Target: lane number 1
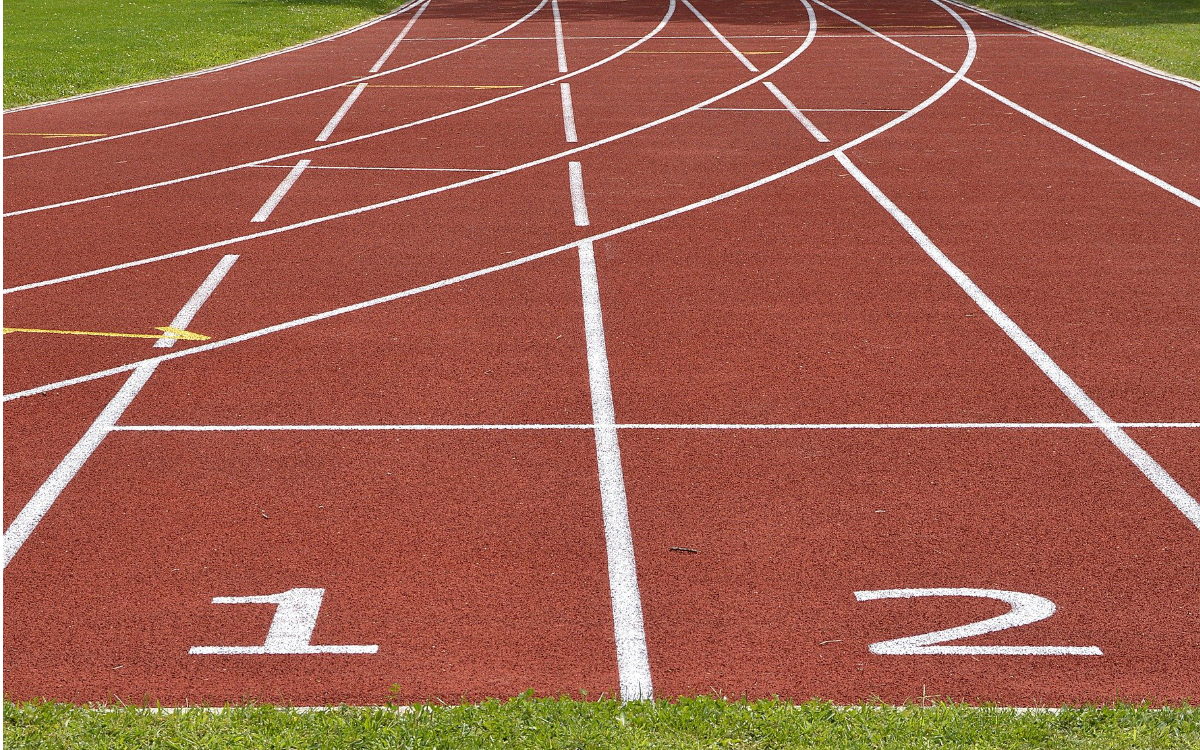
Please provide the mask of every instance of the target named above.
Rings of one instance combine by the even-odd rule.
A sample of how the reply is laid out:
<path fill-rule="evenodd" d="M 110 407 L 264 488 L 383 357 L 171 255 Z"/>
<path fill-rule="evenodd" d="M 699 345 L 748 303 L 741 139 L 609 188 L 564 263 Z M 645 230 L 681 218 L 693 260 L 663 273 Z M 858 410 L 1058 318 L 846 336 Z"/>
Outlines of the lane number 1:
<path fill-rule="evenodd" d="M 1102 651 L 1095 646 L 984 646 L 944 645 L 946 642 L 996 632 L 1037 622 L 1049 618 L 1056 610 L 1055 604 L 1048 599 L 1032 594 L 1012 591 L 968 588 L 913 588 L 864 591 L 853 592 L 859 602 L 882 599 L 932 597 L 973 597 L 994 599 L 1010 604 L 1010 611 L 1001 615 L 962 626 L 874 643 L 869 646 L 870 652 L 883 655 L 1055 655 L 1102 656 Z"/>
<path fill-rule="evenodd" d="M 273 604 L 277 607 L 264 643 L 259 646 L 193 646 L 188 654 L 250 655 L 267 654 L 372 654 L 378 651 L 378 645 L 311 645 L 311 639 L 325 591 L 323 588 L 294 588 L 277 594 L 258 596 L 226 597 L 213 597 L 212 604 Z"/>

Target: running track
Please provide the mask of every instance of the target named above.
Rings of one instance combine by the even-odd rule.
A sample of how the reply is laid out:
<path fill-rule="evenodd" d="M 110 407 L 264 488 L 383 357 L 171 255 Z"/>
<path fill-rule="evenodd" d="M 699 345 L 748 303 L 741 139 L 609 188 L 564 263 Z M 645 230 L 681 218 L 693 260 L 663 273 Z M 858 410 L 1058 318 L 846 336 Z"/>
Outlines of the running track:
<path fill-rule="evenodd" d="M 944 0 L 427 0 L 333 38 L 231 67 L 5 114 L 5 326 L 150 335 L 168 325 L 211 336 L 206 342 L 13 332 L 4 337 L 4 673 L 6 697 L 175 704 L 252 699 L 297 704 L 407 702 L 517 694 L 734 695 L 901 701 L 928 696 L 1019 705 L 1200 698 L 1200 130 L 1200 85 L 1152 73 Z"/>

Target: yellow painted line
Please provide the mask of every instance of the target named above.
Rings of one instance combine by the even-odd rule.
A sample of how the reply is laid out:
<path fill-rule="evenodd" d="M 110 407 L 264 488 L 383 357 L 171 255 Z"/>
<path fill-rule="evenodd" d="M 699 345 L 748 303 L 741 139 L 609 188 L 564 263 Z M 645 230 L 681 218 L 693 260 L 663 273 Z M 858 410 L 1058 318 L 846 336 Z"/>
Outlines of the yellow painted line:
<path fill-rule="evenodd" d="M 128 333 L 46 329 L 3 327 L 3 333 L 7 334 L 15 332 L 77 335 L 111 337 L 140 338 L 147 338 L 158 339 L 163 338 L 198 341 L 209 340 L 210 336 L 196 333 L 168 326 L 155 328 L 162 334 L 144 334 Z"/>
<path fill-rule="evenodd" d="M 64 138 L 87 137 L 102 137 L 106 135 L 102 133 L 41 133 L 19 132 L 5 132 L 4 135 L 11 136 L 37 136 L 51 138 Z"/>
<path fill-rule="evenodd" d="M 627 54 L 701 54 L 724 55 L 729 55 L 730 53 L 726 51 L 634 51 Z M 740 53 L 746 55 L 779 55 L 784 52 L 771 51 L 750 51 Z"/>
<path fill-rule="evenodd" d="M 511 89 L 522 88 L 518 85 L 460 85 L 438 84 L 367 84 L 367 87 L 386 88 L 457 88 L 482 89 Z"/>

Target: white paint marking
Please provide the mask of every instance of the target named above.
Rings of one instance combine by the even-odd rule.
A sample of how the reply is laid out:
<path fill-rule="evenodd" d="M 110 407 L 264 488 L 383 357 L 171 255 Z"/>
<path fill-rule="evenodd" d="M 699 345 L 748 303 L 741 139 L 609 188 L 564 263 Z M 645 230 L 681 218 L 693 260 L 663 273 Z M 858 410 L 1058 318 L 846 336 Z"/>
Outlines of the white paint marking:
<path fill-rule="evenodd" d="M 255 222 L 265 222 L 277 206 L 299 178 L 301 174 L 312 162 L 308 159 L 302 159 L 293 167 L 250 221 Z"/>
<path fill-rule="evenodd" d="M 458 115 L 508 100 L 576 76 L 602 66 L 631 51 L 655 36 L 667 23 L 673 14 L 676 0 L 669 0 L 668 11 L 659 24 L 645 36 L 629 46 L 575 71 L 512 92 L 446 112 L 372 132 L 324 144 L 210 171 L 61 202 L 7 212 L 2 215 L 6 217 L 49 210 L 168 186 L 266 164 L 268 162 L 295 157 L 378 137 Z M 541 161 L 547 161 L 562 157 L 567 154 L 561 153 Z M 520 165 L 518 169 L 527 168 L 530 164 Z M 540 4 L 531 14 L 541 8 Z M 631 133 L 618 134 L 622 137 Z"/>
<path fill-rule="evenodd" d="M 565 135 L 567 143 L 576 143 L 578 140 L 576 129 L 574 112 L 570 86 L 569 82 L 560 82 L 560 88 Z"/>
<path fill-rule="evenodd" d="M 758 68 L 755 67 L 748 58 L 744 55 L 725 37 L 687 0 L 681 0 L 684 4 L 721 43 L 749 70 L 753 72 L 758 72 Z"/>
<path fill-rule="evenodd" d="M 568 66 L 566 57 L 564 39 L 559 8 L 557 0 L 552 0 L 551 3 L 557 55 L 558 72 L 563 73 L 568 72 Z"/>
<path fill-rule="evenodd" d="M 811 121 L 805 114 L 800 110 L 770 81 L 764 81 L 763 84 L 803 126 L 817 141 L 826 143 L 830 141 Z"/>
<path fill-rule="evenodd" d="M 307 169 L 320 170 L 354 170 L 377 171 L 400 171 L 404 172 L 411 171 L 450 172 L 485 173 L 501 171 L 497 169 L 479 169 L 432 167 L 379 167 L 357 166 L 311 166 Z M 279 169 L 292 169 L 288 165 L 256 164 L 247 168 Z"/>
<path fill-rule="evenodd" d="M 426 0 L 417 11 L 394 40 L 377 61 L 370 69 L 369 72 L 374 73 L 379 72 L 382 67 L 408 33 L 422 13 L 428 8 L 431 0 Z"/>
<path fill-rule="evenodd" d="M 582 179 L 582 170 L 580 162 L 573 161 L 569 163 L 569 172 L 570 190 L 574 222 L 576 226 L 586 226 L 590 224 L 586 203 L 586 199 Z"/>
<path fill-rule="evenodd" d="M 899 109 L 875 109 L 853 108 L 804 108 L 797 110 L 803 112 L 901 112 L 906 111 Z M 758 108 L 736 107 L 704 107 L 704 111 L 734 111 L 757 112 L 790 112 L 793 110 L 786 108 Z"/>
<path fill-rule="evenodd" d="M 1114 164 L 1195 206 L 1200 208 L 1200 199 L 1122 159 L 1102 148 L 1036 114 L 994 91 L 971 79 L 963 77 L 964 82 L 1016 111 Z M 833 12 L 883 40 L 941 70 L 950 72 L 948 67 L 902 44 L 819 0 L 811 0 L 817 4 Z M 946 8 L 949 12 L 954 13 L 952 9 Z"/>
<path fill-rule="evenodd" d="M 1021 37 L 1035 35 L 1057 42 L 1094 56 L 1099 57 L 1150 76 L 1182 85 L 1200 92 L 1200 82 L 1159 70 L 1139 61 L 1129 59 L 1047 30 L 1041 29 L 998 13 L 956 0 L 946 0 L 954 5 L 1002 22 L 1027 32 L 1026 34 L 992 34 L 996 36 L 1014 36 Z"/>
<path fill-rule="evenodd" d="M 344 102 L 315 140 L 320 142 L 327 141 L 333 131 L 347 113 L 356 100 L 367 86 L 365 83 L 360 83 L 352 90 Z"/>
<path fill-rule="evenodd" d="M 311 640 L 325 592 L 324 588 L 294 588 L 282 593 L 262 596 L 214 597 L 212 603 L 217 604 L 271 604 L 278 605 L 264 642 L 262 646 L 193 646 L 188 654 L 199 655 L 327 654 L 373 654 L 378 652 L 378 645 L 312 645 Z"/>
<path fill-rule="evenodd" d="M 228 272 L 239 256 L 235 255 L 226 255 L 218 263 L 172 320 L 168 327 L 186 330 L 195 316 Z M 159 348 L 172 348 L 176 342 L 176 338 L 165 336 L 155 342 L 154 347 Z"/>
<path fill-rule="evenodd" d="M 71 449 L 30 499 L 5 531 L 3 536 L 4 568 L 8 565 L 54 503 L 101 443 L 156 369 L 160 360 L 155 358 L 136 365 L 129 377 L 75 445 Z M 236 256 L 226 256 L 210 274 L 209 279 L 225 264 L 221 278 Z"/>
<path fill-rule="evenodd" d="M 401 66 L 377 73 L 274 99 L 219 112 L 86 141 L 4 156 L 5 160 L 90 145 L 167 129 L 225 116 L 272 105 L 321 93 L 357 83 L 371 80 L 415 67 L 465 51 L 502 35 L 523 23 L 534 15 L 544 7 L 546 0 L 541 0 L 538 5 L 524 16 L 498 31 L 451 50 Z M 276 156 L 283 159 L 296 153 Z"/>
<path fill-rule="evenodd" d="M 122 85 L 53 100 L 5 109 L 4 113 L 43 108 L 153 85 L 207 75 L 277 56 L 284 55 L 312 46 L 321 44 L 345 36 L 350 35 L 409 11 L 420 3 L 409 3 L 388 13 L 366 21 L 348 29 L 294 45 L 286 48 L 231 62 L 182 74 Z"/>
<path fill-rule="evenodd" d="M 1196 528 L 1200 530 L 1200 504 L 1096 404 L 1071 377 L 979 288 L 976 284 L 941 251 L 925 233 L 860 170 L 841 151 L 835 155 L 842 165 L 859 183 L 905 230 L 927 254 L 1027 355 L 1059 389 L 1184 515 Z"/>
<path fill-rule="evenodd" d="M 825 160 L 837 153 L 867 141 L 916 115 L 940 99 L 960 81 L 973 62 L 976 49 L 975 36 L 960 18 L 968 37 L 968 53 L 956 74 L 925 100 L 902 115 L 843 145 L 756 180 L 707 198 L 588 237 L 590 242 L 615 236 L 696 210 L 775 182 Z M 495 265 L 431 283 L 284 322 L 142 362 L 160 361 L 198 354 L 354 312 L 513 268 L 577 247 L 577 243 L 569 243 Z M 130 371 L 141 363 L 130 363 L 4 395 L 3 402 L 26 397 Z M 283 227 L 128 264 L 122 264 L 121 268 L 197 252 L 287 230 Z M 693 111 L 755 83 L 791 60 L 784 60 L 775 68 L 688 110 Z M 119 269 L 111 267 L 59 279 L 33 283 L 12 291 L 66 281 Z M 533 163 L 538 164 L 616 140 L 615 135 Z M 815 15 L 809 0 L 801 0 L 809 11 L 811 37 L 815 35 Z M 807 42 L 791 55 L 792 60 L 806 48 Z M 410 200 L 413 196 L 389 201 L 387 205 Z M 377 204 L 352 211 L 357 213 L 381 206 Z M 332 218 L 323 218 L 301 223 L 305 226 Z M 477 181 L 481 178 L 458 184 Z"/>
<path fill-rule="evenodd" d="M 1067 423 L 1002 423 L 714 423 L 620 423 L 613 425 L 618 429 L 669 430 L 916 430 L 942 429 L 961 430 L 986 429 L 1098 429 L 1097 425 L 1089 422 Z M 180 425 L 123 425 L 111 427 L 113 431 L 199 432 L 265 431 L 450 431 L 594 429 L 595 424 L 530 424 L 306 424 Z M 1200 422 L 1126 422 L 1117 425 L 1124 428 L 1171 428 L 1200 429 Z"/>
<path fill-rule="evenodd" d="M 882 655 L 995 655 L 1020 656 L 1103 656 L 1102 650 L 1094 646 L 945 646 L 945 642 L 973 637 L 1039 622 L 1052 616 L 1057 608 L 1049 599 L 1033 594 L 1003 590 L 964 588 L 913 588 L 853 592 L 859 602 L 893 598 L 944 597 L 971 597 L 995 599 L 1010 604 L 1010 611 L 1002 615 L 965 625 L 923 634 L 874 643 L 868 647 L 872 653 Z"/>
<path fill-rule="evenodd" d="M 653 693 L 634 552 L 612 395 L 593 245 L 588 240 L 578 244 L 589 378 L 604 524 L 621 696 L 623 700 L 653 699 Z"/>

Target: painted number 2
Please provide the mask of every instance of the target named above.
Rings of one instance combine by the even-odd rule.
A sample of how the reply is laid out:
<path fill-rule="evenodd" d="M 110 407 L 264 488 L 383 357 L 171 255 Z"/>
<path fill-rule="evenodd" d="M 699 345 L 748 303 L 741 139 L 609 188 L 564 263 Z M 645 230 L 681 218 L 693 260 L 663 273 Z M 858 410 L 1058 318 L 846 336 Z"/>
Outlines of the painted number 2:
<path fill-rule="evenodd" d="M 1034 623 L 1049 618 L 1056 610 L 1055 604 L 1048 599 L 1032 594 L 1012 591 L 968 588 L 914 588 L 865 591 L 855 591 L 857 601 L 898 598 L 905 599 L 924 597 L 974 597 L 995 599 L 1010 604 L 1010 611 L 1001 615 L 965 625 L 918 635 L 873 643 L 869 648 L 872 653 L 884 655 L 1057 655 L 1100 656 L 1103 652 L 1096 646 L 987 646 L 942 645 L 947 642 L 1004 630 Z"/>
<path fill-rule="evenodd" d="M 273 604 L 277 607 L 264 643 L 259 646 L 195 646 L 188 650 L 190 654 L 251 655 L 264 654 L 372 654 L 378 651 L 378 645 L 311 645 L 311 639 L 325 591 L 323 588 L 295 588 L 277 594 L 258 596 L 226 597 L 214 597 L 212 603 L 217 604 Z"/>

